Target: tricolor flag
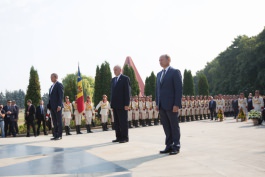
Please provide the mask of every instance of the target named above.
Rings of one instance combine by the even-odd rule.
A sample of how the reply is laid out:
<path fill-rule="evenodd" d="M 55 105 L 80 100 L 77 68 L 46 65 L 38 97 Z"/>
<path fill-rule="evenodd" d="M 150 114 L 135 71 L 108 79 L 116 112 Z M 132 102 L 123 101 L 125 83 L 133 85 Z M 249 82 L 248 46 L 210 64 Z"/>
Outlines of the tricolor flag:
<path fill-rule="evenodd" d="M 77 98 L 76 100 L 78 112 L 81 113 L 84 111 L 84 106 L 85 108 L 84 103 L 83 89 L 82 86 L 82 79 L 79 67 L 79 64 L 78 66 L 78 71 L 77 86 Z"/>

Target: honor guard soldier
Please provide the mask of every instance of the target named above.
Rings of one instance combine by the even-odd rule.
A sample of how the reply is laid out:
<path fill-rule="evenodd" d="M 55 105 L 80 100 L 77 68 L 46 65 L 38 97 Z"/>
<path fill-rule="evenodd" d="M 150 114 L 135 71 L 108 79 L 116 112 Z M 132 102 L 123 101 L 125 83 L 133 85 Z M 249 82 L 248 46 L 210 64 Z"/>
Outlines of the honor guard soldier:
<path fill-rule="evenodd" d="M 219 110 L 221 110 L 223 114 L 224 117 L 224 112 L 225 102 L 221 94 L 220 93 L 216 102 L 217 112 L 216 110 L 217 114 Z"/>
<path fill-rule="evenodd" d="M 180 113 L 181 119 L 180 117 L 180 122 L 185 122 L 186 118 L 186 100 L 185 96 L 182 96 L 182 101 L 181 105 L 182 103 L 182 108 L 180 109 Z"/>
<path fill-rule="evenodd" d="M 132 108 L 134 115 L 134 120 L 135 118 L 134 122 L 134 126 L 136 127 L 140 127 L 138 126 L 139 116 L 139 107 L 138 96 L 135 96 L 135 97 L 132 103 Z"/>
<path fill-rule="evenodd" d="M 91 126 L 92 120 L 94 113 L 94 106 L 91 100 L 90 96 L 87 96 L 87 99 L 85 103 L 85 113 L 84 113 L 86 121 L 86 125 L 87 133 L 94 133 L 91 130 Z"/>
<path fill-rule="evenodd" d="M 156 103 L 155 99 L 152 103 L 154 114 L 154 125 L 159 125 L 158 116 L 158 111 L 154 108 L 156 107 Z"/>
<path fill-rule="evenodd" d="M 148 118 L 146 120 L 147 125 L 149 126 L 153 126 L 151 123 L 153 116 L 153 109 L 152 104 L 153 106 L 151 98 L 147 96 L 146 99 L 146 108 L 147 112 L 146 112 L 148 116 Z"/>
<path fill-rule="evenodd" d="M 111 108 L 110 109 L 110 104 L 107 99 L 107 96 L 105 95 L 103 95 L 103 98 L 96 107 L 95 112 L 97 112 L 100 106 L 101 108 L 100 114 L 101 116 L 102 130 L 104 131 L 108 131 L 107 123 L 108 119 L 108 115 L 109 111 Z"/>
<path fill-rule="evenodd" d="M 191 97 L 190 106 L 191 108 L 190 109 L 191 121 L 192 121 L 196 120 L 194 119 L 195 115 L 195 103 L 194 96 Z"/>
<path fill-rule="evenodd" d="M 200 96 L 200 120 L 203 120 L 204 106 L 204 101 L 202 96 Z"/>
<path fill-rule="evenodd" d="M 262 112 L 264 108 L 264 102 L 263 97 L 260 96 L 260 94 L 259 90 L 256 90 L 255 93 L 255 95 L 252 100 L 253 108 L 254 110 Z M 262 122 L 262 119 L 259 119 L 259 124 L 263 123 Z"/>
<path fill-rule="evenodd" d="M 199 96 L 196 96 L 195 105 L 195 120 L 199 120 L 198 116 L 200 115 L 200 105 Z"/>
<path fill-rule="evenodd" d="M 247 100 L 244 95 L 244 93 L 240 93 L 240 95 L 238 101 L 238 107 L 240 112 L 241 107 L 243 111 L 246 116 L 247 119 L 247 112 L 248 114 L 247 107 Z"/>
<path fill-rule="evenodd" d="M 139 108 L 141 115 L 140 124 L 143 128 L 144 127 L 146 126 L 145 122 L 146 116 L 146 106 L 145 97 L 142 97 L 141 101 L 139 103 Z"/>
<path fill-rule="evenodd" d="M 66 135 L 71 135 L 70 130 L 70 124 L 73 113 L 73 108 L 71 102 L 69 100 L 69 96 L 66 96 L 65 99 L 64 106 L 62 110 L 62 116 L 64 120 L 65 125 L 65 129 Z"/>
<path fill-rule="evenodd" d="M 130 99 L 130 102 L 128 110 L 128 120 L 129 128 L 133 128 L 132 125 L 132 118 L 133 114 L 132 105 L 132 96 Z"/>
<path fill-rule="evenodd" d="M 204 96 L 204 119 L 208 119 L 206 117 L 207 114 L 209 120 L 209 101 L 207 96 Z"/>
<path fill-rule="evenodd" d="M 81 121 L 82 117 L 82 113 L 79 113 L 78 109 L 76 108 L 78 108 L 77 99 L 77 94 L 75 97 L 76 100 L 72 102 L 74 103 L 71 104 L 73 104 L 74 110 L 75 121 L 76 127 L 76 133 L 78 134 L 82 134 L 82 132 L 80 130 Z"/>
<path fill-rule="evenodd" d="M 186 121 L 189 122 L 190 120 L 190 107 L 191 109 L 190 104 L 190 97 L 188 96 L 186 96 L 186 107 L 185 105 L 186 109 Z"/>

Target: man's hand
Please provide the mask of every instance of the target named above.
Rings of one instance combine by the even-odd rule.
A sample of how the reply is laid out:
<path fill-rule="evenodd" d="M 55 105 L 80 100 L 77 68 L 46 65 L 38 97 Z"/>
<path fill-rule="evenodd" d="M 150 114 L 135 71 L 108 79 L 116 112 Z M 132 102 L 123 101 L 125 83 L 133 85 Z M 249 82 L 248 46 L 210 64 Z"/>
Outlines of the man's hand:
<path fill-rule="evenodd" d="M 129 109 L 129 106 L 125 106 L 124 109 L 127 110 Z"/>
<path fill-rule="evenodd" d="M 58 112 L 62 109 L 61 108 L 59 105 L 57 108 L 57 112 Z"/>
<path fill-rule="evenodd" d="M 159 109 L 157 105 L 155 109 L 157 110 L 155 111 L 159 111 Z"/>
<path fill-rule="evenodd" d="M 179 107 L 177 106 L 173 106 L 173 112 L 178 112 L 179 111 Z"/>

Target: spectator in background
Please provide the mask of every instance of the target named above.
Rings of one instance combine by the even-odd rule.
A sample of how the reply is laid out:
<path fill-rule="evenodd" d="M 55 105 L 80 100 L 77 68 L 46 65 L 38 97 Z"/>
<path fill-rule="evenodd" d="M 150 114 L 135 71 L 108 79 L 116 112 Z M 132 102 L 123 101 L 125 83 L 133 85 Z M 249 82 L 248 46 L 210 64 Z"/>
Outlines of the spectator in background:
<path fill-rule="evenodd" d="M 252 103 L 253 105 L 252 100 L 252 93 L 249 93 L 248 100 L 247 99 L 248 106 L 247 104 L 248 112 L 251 112 L 249 111 L 253 109 Z"/>
<path fill-rule="evenodd" d="M 14 100 L 12 100 L 12 107 L 13 105 L 16 109 L 15 119 L 14 124 L 14 128 L 16 132 L 16 134 L 19 134 L 18 124 L 19 114 L 19 108 L 16 104 L 16 101 Z"/>
<path fill-rule="evenodd" d="M 2 138 L 5 138 L 5 129 L 4 131 L 5 124 L 4 120 L 5 116 L 5 112 L 3 108 L 3 105 L 0 105 L 0 124 L 1 134 Z"/>
<path fill-rule="evenodd" d="M 16 131 L 14 129 L 14 124 L 15 120 L 16 110 L 14 106 L 12 106 L 12 102 L 13 101 L 9 100 L 7 101 L 7 105 L 3 108 L 5 111 L 6 112 L 5 117 L 5 136 L 10 135 L 12 134 L 14 138 L 15 136 L 16 138 Z"/>
<path fill-rule="evenodd" d="M 27 137 L 30 137 L 30 126 L 32 126 L 34 135 L 36 138 L 36 131 L 34 122 L 35 116 L 35 111 L 36 113 L 35 107 L 36 106 L 32 105 L 32 101 L 30 99 L 28 100 L 27 101 L 27 106 L 28 104 L 26 115 L 27 132 Z"/>
<path fill-rule="evenodd" d="M 45 112 L 44 103 L 42 99 L 40 102 L 40 104 L 38 107 L 37 105 L 36 112 L 37 126 L 38 124 L 37 131 L 37 137 L 40 133 L 41 121 L 43 126 L 44 135 L 48 135 L 46 131 L 46 122 L 45 118 L 46 114 Z"/>

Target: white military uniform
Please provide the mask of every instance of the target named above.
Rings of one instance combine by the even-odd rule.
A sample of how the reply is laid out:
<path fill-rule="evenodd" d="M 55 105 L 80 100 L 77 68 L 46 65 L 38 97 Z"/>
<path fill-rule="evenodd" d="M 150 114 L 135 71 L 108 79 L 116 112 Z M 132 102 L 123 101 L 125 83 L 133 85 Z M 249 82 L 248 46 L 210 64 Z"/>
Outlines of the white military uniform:
<path fill-rule="evenodd" d="M 81 123 L 82 113 L 79 113 L 78 109 L 77 108 L 77 104 L 74 100 L 73 103 L 72 102 L 75 111 L 74 112 L 76 125 L 81 125 Z"/>
<path fill-rule="evenodd" d="M 154 102 L 151 104 L 153 104 L 154 118 L 154 119 L 158 119 L 158 111 L 156 109 L 156 101 L 152 101 Z"/>
<path fill-rule="evenodd" d="M 132 116 L 133 112 L 132 107 L 132 101 L 130 101 L 128 113 L 128 121 L 132 121 Z"/>
<path fill-rule="evenodd" d="M 135 120 L 139 120 L 139 104 L 137 100 L 137 102 L 135 101 L 132 102 L 132 107 L 135 119 Z"/>
<path fill-rule="evenodd" d="M 217 111 L 216 111 L 218 114 L 218 110 L 221 109 L 224 114 L 225 103 L 224 99 L 217 99 L 216 101 L 216 105 Z"/>
<path fill-rule="evenodd" d="M 264 102 L 262 97 L 253 97 L 252 102 L 254 109 L 254 110 L 261 111 L 262 111 L 262 110 L 264 107 Z"/>
<path fill-rule="evenodd" d="M 186 114 L 186 100 L 182 101 L 181 115 L 182 116 L 184 116 L 185 118 Z"/>
<path fill-rule="evenodd" d="M 200 115 L 200 101 L 199 100 L 195 100 L 195 114 L 196 116 Z"/>
<path fill-rule="evenodd" d="M 153 117 L 153 106 L 152 102 L 148 101 L 146 102 L 146 106 L 148 117 L 148 119 L 152 119 Z"/>
<path fill-rule="evenodd" d="M 96 105 L 96 109 L 97 111 L 100 106 L 101 108 L 101 112 L 100 110 L 101 118 L 101 122 L 103 123 L 107 123 L 108 117 L 108 113 L 111 108 L 110 109 L 110 105 L 108 101 L 105 102 L 105 103 L 102 101 L 101 100 L 97 106 Z"/>
<path fill-rule="evenodd" d="M 238 104 L 239 110 L 240 112 L 241 107 L 243 111 L 246 116 L 247 116 L 247 99 L 245 98 L 241 99 L 243 98 L 238 98 Z"/>
<path fill-rule="evenodd" d="M 70 122 L 72 117 L 73 112 L 73 108 L 71 103 L 70 102 L 68 103 L 64 102 L 64 108 L 62 110 L 62 117 L 64 118 L 65 126 L 70 126 Z"/>
<path fill-rule="evenodd" d="M 142 120 L 145 120 L 146 118 L 146 107 L 145 102 L 141 101 L 139 103 L 140 113 L 141 111 L 141 116 Z"/>
<path fill-rule="evenodd" d="M 89 125 L 91 124 L 93 116 L 94 111 L 94 107 L 92 102 L 87 102 L 86 100 L 85 105 L 85 112 L 86 124 Z"/>

